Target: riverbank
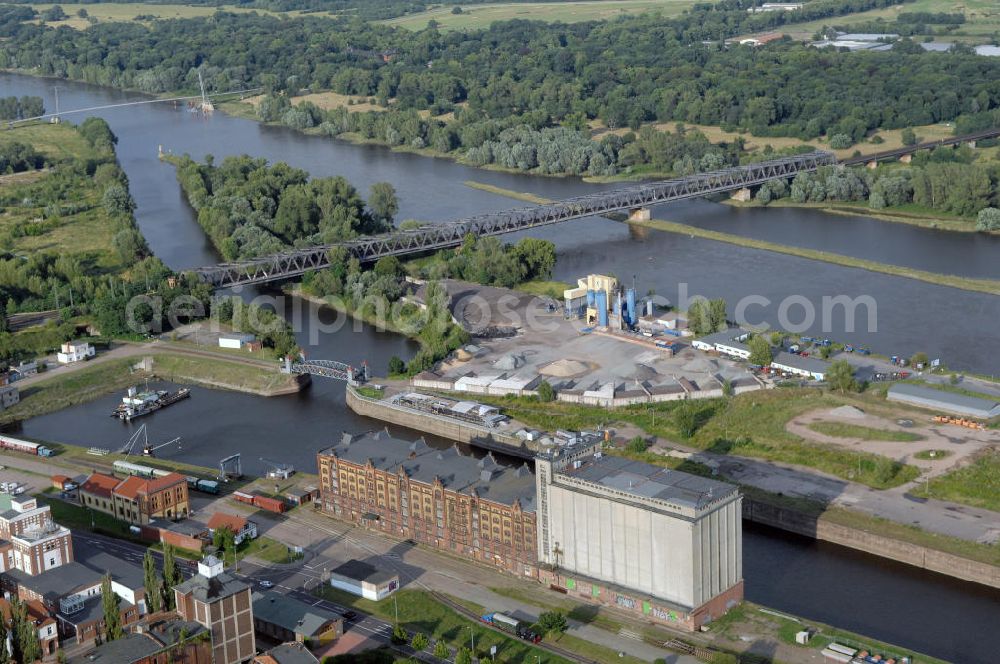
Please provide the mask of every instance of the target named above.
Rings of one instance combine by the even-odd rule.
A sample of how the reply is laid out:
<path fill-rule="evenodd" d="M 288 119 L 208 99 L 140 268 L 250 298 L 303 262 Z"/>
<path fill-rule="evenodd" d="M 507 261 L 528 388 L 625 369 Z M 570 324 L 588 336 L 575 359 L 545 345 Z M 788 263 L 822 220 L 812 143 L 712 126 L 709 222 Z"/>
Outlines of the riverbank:
<path fill-rule="evenodd" d="M 788 198 L 774 200 L 765 205 L 754 201 L 741 201 L 727 198 L 718 202 L 734 207 L 745 208 L 765 208 L 770 207 L 810 209 L 839 215 L 867 217 L 889 222 L 905 224 L 930 229 L 964 233 L 981 232 L 1000 235 L 1000 231 L 976 231 L 976 220 L 923 209 L 915 205 L 910 205 L 899 208 L 886 208 L 879 210 L 871 208 L 864 202 L 853 203 L 847 202 L 797 203 Z"/>
<path fill-rule="evenodd" d="M 0 413 L 0 424 L 33 418 L 91 401 L 106 394 L 124 389 L 141 381 L 158 378 L 175 382 L 190 383 L 216 389 L 223 389 L 264 396 L 277 396 L 298 392 L 308 384 L 308 375 L 304 378 L 280 373 L 277 364 L 272 368 L 254 366 L 248 363 L 203 355 L 182 349 L 157 349 L 152 345 L 139 346 L 128 345 L 117 349 L 119 356 L 89 361 L 88 365 L 67 373 L 60 373 L 57 368 L 50 377 L 42 374 L 22 389 L 20 402 Z"/>
<path fill-rule="evenodd" d="M 676 222 L 654 219 L 647 221 L 628 221 L 627 223 L 662 231 L 692 236 L 766 251 L 770 251 L 833 264 L 922 281 L 927 283 L 994 295 L 1000 295 L 1000 280 L 980 279 L 941 274 L 823 251 L 781 244 L 697 227 Z M 510 198 L 540 204 L 550 203 L 553 201 L 528 193 L 511 191 L 491 185 L 466 181 L 467 186 Z"/>

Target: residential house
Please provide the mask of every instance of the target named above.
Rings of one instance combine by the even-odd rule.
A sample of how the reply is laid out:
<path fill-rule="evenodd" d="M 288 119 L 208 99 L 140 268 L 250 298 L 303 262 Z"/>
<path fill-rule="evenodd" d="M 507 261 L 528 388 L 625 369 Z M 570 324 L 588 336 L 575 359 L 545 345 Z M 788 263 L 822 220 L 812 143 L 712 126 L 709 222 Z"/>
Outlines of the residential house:
<path fill-rule="evenodd" d="M 216 512 L 209 520 L 208 524 L 209 533 L 214 536 L 216 530 L 227 527 L 235 534 L 235 543 L 238 545 L 247 539 L 256 539 L 258 532 L 256 524 L 242 516 L 234 515 L 221 512 Z"/>

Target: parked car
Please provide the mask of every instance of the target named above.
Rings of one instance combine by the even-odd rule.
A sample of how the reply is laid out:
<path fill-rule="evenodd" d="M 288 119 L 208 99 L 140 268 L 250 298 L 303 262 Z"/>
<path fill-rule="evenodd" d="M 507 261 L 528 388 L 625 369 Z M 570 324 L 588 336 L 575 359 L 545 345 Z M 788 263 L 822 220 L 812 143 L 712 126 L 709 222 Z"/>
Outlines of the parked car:
<path fill-rule="evenodd" d="M 273 588 L 274 584 L 273 582 L 269 580 L 264 579 L 259 581 L 259 586 L 262 588 L 268 589 Z"/>

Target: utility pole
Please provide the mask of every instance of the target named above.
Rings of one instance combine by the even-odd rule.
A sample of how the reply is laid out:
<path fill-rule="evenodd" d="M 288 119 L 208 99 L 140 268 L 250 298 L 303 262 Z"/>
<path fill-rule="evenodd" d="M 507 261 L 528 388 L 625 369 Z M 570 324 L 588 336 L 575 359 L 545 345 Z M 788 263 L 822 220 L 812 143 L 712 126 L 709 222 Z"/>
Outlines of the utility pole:
<path fill-rule="evenodd" d="M 59 105 L 59 96 L 58 94 L 59 86 L 55 86 L 53 87 L 55 99 L 55 114 L 54 118 L 58 121 L 59 113 L 60 112 Z"/>

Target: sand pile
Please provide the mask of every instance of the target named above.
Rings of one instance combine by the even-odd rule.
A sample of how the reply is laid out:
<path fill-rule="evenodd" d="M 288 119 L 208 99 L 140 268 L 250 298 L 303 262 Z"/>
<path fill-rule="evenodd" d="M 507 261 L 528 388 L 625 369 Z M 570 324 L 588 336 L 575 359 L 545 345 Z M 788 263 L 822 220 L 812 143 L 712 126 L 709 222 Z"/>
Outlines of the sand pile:
<path fill-rule="evenodd" d="M 553 362 L 541 368 L 539 372 L 545 375 L 560 377 L 567 377 L 579 375 L 586 373 L 590 371 L 590 367 L 587 363 L 577 360 L 564 358 Z"/>
<path fill-rule="evenodd" d="M 865 413 L 861 410 L 852 406 L 844 405 L 830 410 L 828 414 L 831 416 L 836 417 L 852 419 L 861 419 L 865 418 Z"/>

